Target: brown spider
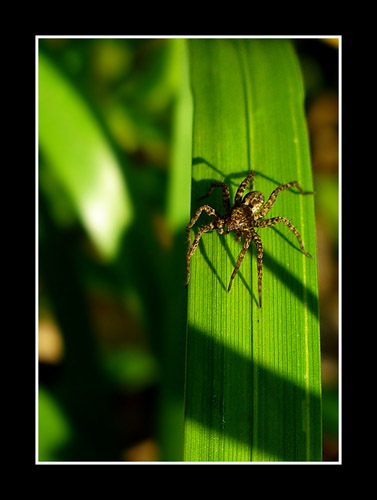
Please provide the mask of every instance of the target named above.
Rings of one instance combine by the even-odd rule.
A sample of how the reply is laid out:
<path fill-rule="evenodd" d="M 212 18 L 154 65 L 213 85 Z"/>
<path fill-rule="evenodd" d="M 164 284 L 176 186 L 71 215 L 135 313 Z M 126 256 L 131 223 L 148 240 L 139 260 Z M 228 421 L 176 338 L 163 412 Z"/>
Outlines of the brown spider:
<path fill-rule="evenodd" d="M 234 207 L 230 206 L 230 194 L 229 187 L 223 182 L 213 182 L 204 198 L 210 195 L 215 187 L 222 187 L 223 202 L 226 212 L 225 216 L 219 215 L 214 208 L 208 205 L 203 205 L 197 209 L 186 229 L 188 245 L 187 258 L 187 271 L 186 288 L 190 279 L 190 260 L 196 249 L 203 233 L 215 230 L 220 234 L 236 233 L 236 242 L 240 241 L 243 234 L 244 243 L 229 282 L 228 291 L 230 291 L 233 280 L 243 260 L 251 241 L 255 243 L 257 250 L 258 286 L 259 306 L 262 307 L 262 279 L 263 249 L 260 236 L 256 233 L 255 228 L 263 228 L 272 226 L 280 222 L 284 223 L 296 236 L 302 251 L 307 257 L 312 257 L 304 248 L 300 234 L 287 218 L 278 217 L 262 220 L 270 210 L 280 192 L 295 186 L 302 195 L 314 194 L 310 192 L 304 192 L 297 181 L 292 181 L 273 190 L 268 200 L 264 204 L 264 195 L 257 191 L 252 191 L 243 196 L 248 183 L 252 190 L 255 172 L 251 171 L 239 186 L 236 193 Z M 190 231 L 203 211 L 215 219 L 201 228 L 200 227 L 191 245 Z"/>

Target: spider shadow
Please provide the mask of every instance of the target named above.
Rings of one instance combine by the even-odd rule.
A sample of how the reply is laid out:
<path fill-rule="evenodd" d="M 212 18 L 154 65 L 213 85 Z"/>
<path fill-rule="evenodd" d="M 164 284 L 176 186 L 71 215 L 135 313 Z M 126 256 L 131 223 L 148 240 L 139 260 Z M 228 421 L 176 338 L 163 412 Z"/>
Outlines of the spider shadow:
<path fill-rule="evenodd" d="M 219 235 L 221 244 L 225 250 L 229 258 L 232 263 L 233 268 L 235 268 L 238 256 L 235 259 L 230 249 L 230 247 L 226 239 L 227 235 Z M 252 297 L 252 291 L 250 286 L 245 279 L 241 270 L 242 266 L 242 263 L 241 266 L 237 273 L 235 280 L 238 276 Z M 243 245 L 243 241 L 242 244 L 240 243 L 238 254 L 240 253 Z M 255 300 L 258 305 L 258 301 L 256 297 L 254 297 Z M 248 251 L 252 250 L 251 249 L 250 246 Z M 226 287 L 226 292 L 228 289 L 228 287 Z"/>
<path fill-rule="evenodd" d="M 237 172 L 232 174 L 225 174 L 225 173 L 202 157 L 195 157 L 192 161 L 192 165 L 193 167 L 200 164 L 204 164 L 206 165 L 215 172 L 221 175 L 224 182 L 230 186 L 232 186 L 237 189 L 240 183 L 250 172 L 250 170 L 246 170 Z M 254 180 L 254 189 L 256 184 L 258 181 L 258 176 L 274 184 L 277 186 L 281 185 L 281 181 L 273 178 L 265 174 L 260 171 L 254 169 L 256 176 Z M 202 185 L 207 186 L 207 189 L 203 191 L 205 193 L 208 189 L 211 183 L 215 181 L 215 178 L 210 180 L 198 181 L 194 181 L 193 188 L 193 194 L 196 194 L 197 191 L 200 192 L 199 189 Z M 302 194 L 293 188 L 287 190 L 296 195 L 300 195 Z M 312 192 L 308 192 L 304 194 L 313 194 Z M 293 179 L 289 179 L 285 182 L 291 181 Z"/>
<path fill-rule="evenodd" d="M 204 243 L 202 238 L 199 244 L 200 251 L 204 259 L 211 270 L 220 284 L 224 291 L 228 292 L 228 284 L 225 284 L 210 260 L 206 252 Z M 231 251 L 228 243 L 226 240 L 226 235 L 222 235 L 218 234 L 222 247 L 224 248 L 234 268 L 236 265 L 236 260 L 233 255 Z M 242 273 L 241 268 L 237 273 L 237 277 L 239 277 L 243 283 L 245 287 L 249 292 L 252 296 L 252 291 L 249 285 L 245 279 Z M 240 246 L 240 252 L 242 247 Z M 255 297 L 256 303 L 258 303 L 256 299 Z"/>
<path fill-rule="evenodd" d="M 317 318 L 319 314 L 318 303 L 318 297 L 296 277 L 289 271 L 274 257 L 268 252 L 264 250 L 263 265 L 267 267 L 299 300 L 303 301 L 303 297 L 306 296 L 306 301 L 309 311 Z M 203 240 L 201 240 L 199 245 L 200 251 L 207 264 L 215 276 L 224 291 L 228 293 L 228 288 L 220 276 L 210 260 L 206 252 Z M 242 273 L 242 265 L 234 279 L 241 279 L 243 284 L 257 305 L 259 304 L 257 297 L 253 293 L 249 284 Z M 236 260 L 232 253 L 224 235 L 219 235 L 220 241 L 228 256 L 234 268 L 236 264 Z M 252 263 L 256 256 L 255 247 L 251 245 L 248 250 L 251 254 Z M 293 248 L 300 252 L 300 250 L 287 240 Z"/>
<path fill-rule="evenodd" d="M 230 187 L 237 188 L 241 181 L 241 177 L 245 178 L 249 172 L 247 171 L 238 172 L 234 174 L 230 174 L 226 175 L 225 173 L 203 158 L 201 157 L 193 158 L 192 165 L 194 167 L 200 164 L 204 164 L 221 176 L 221 181 L 226 183 Z M 203 193 L 207 192 L 211 183 L 219 180 L 218 178 L 216 179 L 212 178 L 199 181 L 193 180 L 192 198 L 196 201 L 203 199 Z M 218 198 L 212 194 L 210 199 Z M 221 205 L 221 210 L 224 210 L 222 203 Z M 234 180 L 239 179 L 238 183 Z M 214 207 L 215 209 L 220 208 L 218 207 Z"/>
<path fill-rule="evenodd" d="M 209 258 L 207 253 L 205 249 L 204 243 L 202 238 L 199 243 L 199 249 L 205 261 L 216 278 L 220 284 L 222 288 L 223 288 L 225 292 L 227 289 L 225 284 L 218 273 L 216 269 Z"/>
<path fill-rule="evenodd" d="M 294 244 L 286 235 L 274 226 L 272 226 L 269 228 L 266 229 L 271 229 L 275 232 L 290 246 L 295 250 L 301 253 L 303 253 L 302 252 L 299 246 Z"/>
<path fill-rule="evenodd" d="M 317 318 L 319 317 L 319 305 L 318 298 L 313 291 L 300 280 L 275 258 L 268 252 L 264 252 L 264 264 L 277 278 L 283 282 L 286 287 L 290 290 L 292 294 L 296 296 L 300 301 L 305 302 L 307 307 L 311 314 Z"/>

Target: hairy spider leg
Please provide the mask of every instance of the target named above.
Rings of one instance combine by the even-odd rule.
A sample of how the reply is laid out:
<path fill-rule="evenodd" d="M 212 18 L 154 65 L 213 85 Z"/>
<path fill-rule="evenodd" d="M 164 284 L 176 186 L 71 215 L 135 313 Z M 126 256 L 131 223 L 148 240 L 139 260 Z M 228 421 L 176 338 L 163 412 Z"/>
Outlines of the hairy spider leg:
<path fill-rule="evenodd" d="M 252 231 L 243 233 L 245 239 L 243 247 L 240 253 L 235 267 L 231 276 L 228 288 L 228 292 L 230 291 L 232 284 L 234 278 L 239 269 L 247 251 L 250 245 L 251 241 L 254 241 L 257 249 L 257 260 L 258 282 L 258 289 L 259 303 L 259 307 L 262 307 L 262 285 L 263 263 L 263 248 L 262 244 L 261 239 L 257 233 L 253 229 Z"/>
<path fill-rule="evenodd" d="M 251 171 L 247 176 L 242 182 L 238 188 L 235 197 L 235 204 L 237 204 L 241 202 L 243 194 L 248 184 L 249 184 L 250 190 L 251 188 L 252 190 L 254 181 L 255 173 L 254 171 Z"/>
<path fill-rule="evenodd" d="M 284 185 L 279 186 L 275 189 L 272 192 L 268 200 L 267 201 L 258 213 L 256 218 L 262 218 L 269 212 L 276 200 L 278 194 L 282 191 L 288 189 L 292 187 L 297 187 L 297 188 L 303 196 L 304 195 L 315 194 L 312 192 L 304 192 L 303 190 L 297 181 L 291 181 Z"/>
<path fill-rule="evenodd" d="M 187 264 L 187 271 L 186 282 L 185 286 L 187 287 L 189 283 L 190 277 L 190 264 L 191 258 L 195 251 L 200 241 L 201 237 L 203 233 L 213 231 L 215 228 L 215 224 L 214 222 L 210 222 L 210 223 L 206 225 L 199 229 L 195 236 L 194 240 L 188 251 L 186 256 Z M 190 230 L 188 227 L 188 231 Z"/>
<path fill-rule="evenodd" d="M 305 249 L 303 244 L 302 239 L 298 231 L 289 220 L 283 217 L 273 217 L 273 218 L 257 221 L 256 222 L 256 227 L 259 227 L 264 228 L 272 226 L 280 222 L 284 223 L 289 229 L 296 237 L 302 251 L 307 257 L 312 258 L 312 257 Z"/>
<path fill-rule="evenodd" d="M 203 199 L 209 196 L 212 192 L 215 187 L 221 187 L 222 191 L 222 198 L 224 207 L 226 211 L 226 212 L 230 211 L 231 206 L 230 203 L 230 194 L 229 187 L 223 182 L 213 182 L 210 186 L 207 193 L 199 199 Z"/>
<path fill-rule="evenodd" d="M 260 309 L 262 306 L 262 286 L 263 264 L 263 248 L 260 236 L 254 231 L 252 231 L 251 235 L 257 249 L 257 261 L 258 283 L 258 287 L 259 305 Z"/>
<path fill-rule="evenodd" d="M 244 243 L 241 251 L 238 257 L 236 265 L 232 273 L 229 284 L 228 288 L 228 292 L 230 291 L 232 284 L 234 278 L 239 269 L 247 250 L 249 247 L 252 238 L 250 233 L 245 231 L 244 236 Z"/>
<path fill-rule="evenodd" d="M 186 228 L 187 238 L 187 242 L 189 246 L 191 245 L 190 230 L 193 227 L 203 211 L 205 211 L 209 216 L 217 218 L 220 218 L 219 214 L 217 213 L 215 209 L 208 205 L 203 205 L 196 210 L 193 217 L 192 218 Z"/>

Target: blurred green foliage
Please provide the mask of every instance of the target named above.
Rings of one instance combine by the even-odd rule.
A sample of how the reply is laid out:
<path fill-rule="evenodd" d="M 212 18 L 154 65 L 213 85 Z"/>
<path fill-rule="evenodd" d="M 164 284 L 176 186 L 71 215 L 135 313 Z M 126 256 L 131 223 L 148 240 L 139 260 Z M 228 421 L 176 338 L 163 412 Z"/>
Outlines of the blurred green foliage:
<path fill-rule="evenodd" d="M 39 409 L 39 459 L 43 461 L 50 461 L 59 460 L 60 456 L 59 452 L 60 448 L 66 444 L 72 437 L 68 418 L 64 413 L 63 409 L 59 407 L 52 393 L 41 387 L 39 391 L 38 405 Z"/>
<path fill-rule="evenodd" d="M 336 45 L 317 40 L 295 40 L 304 76 L 307 95 L 306 108 L 311 144 L 315 198 L 319 271 L 319 291 L 322 363 L 323 406 L 324 460 L 336 460 L 338 456 L 338 357 L 339 353 L 338 334 L 338 246 L 339 189 L 338 142 L 339 112 L 338 97 L 339 75 L 339 54 Z"/>
<path fill-rule="evenodd" d="M 40 365 L 39 460 L 119 460 L 125 457 L 123 450 L 144 439 L 168 436 L 167 446 L 160 442 L 160 455 L 144 459 L 181 459 L 181 425 L 164 430 L 168 422 L 181 422 L 183 407 L 185 298 L 184 280 L 185 236 L 173 219 L 180 205 L 187 213 L 190 183 L 179 181 L 179 164 L 188 160 L 185 170 L 189 176 L 190 156 L 180 153 L 171 159 L 171 129 L 176 109 L 183 77 L 184 43 L 180 40 L 40 39 L 39 44 L 39 129 L 40 151 L 39 173 L 40 299 L 40 328 L 43 333 L 46 315 L 53 318 L 55 333 L 63 338 L 64 354 L 57 362 L 53 355 L 42 357 Z M 170 196 L 170 172 L 178 172 L 178 199 Z M 51 332 L 40 338 L 40 350 L 55 338 Z M 151 415 L 146 415 L 145 406 L 151 406 Z"/>
<path fill-rule="evenodd" d="M 118 249 L 119 241 L 133 217 L 128 194 L 121 174 L 120 167 L 113 152 L 112 148 L 89 107 L 64 76 L 41 54 L 39 60 L 39 137 L 41 150 L 52 175 L 68 196 L 74 210 L 87 230 L 91 238 L 103 255 L 110 258 L 114 256 Z M 54 202 L 54 196 L 49 202 Z"/>

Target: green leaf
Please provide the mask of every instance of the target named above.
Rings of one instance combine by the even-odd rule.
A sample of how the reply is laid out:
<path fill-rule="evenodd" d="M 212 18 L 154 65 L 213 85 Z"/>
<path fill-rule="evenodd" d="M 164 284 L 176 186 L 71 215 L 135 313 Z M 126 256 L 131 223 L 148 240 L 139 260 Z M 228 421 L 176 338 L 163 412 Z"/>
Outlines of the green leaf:
<path fill-rule="evenodd" d="M 47 389 L 41 386 L 38 392 L 38 460 L 43 462 L 46 461 L 54 461 L 60 456 L 61 450 L 72 438 L 74 433 L 70 422 L 67 416 L 54 397 Z"/>
<path fill-rule="evenodd" d="M 191 191 L 190 187 L 191 175 L 190 168 L 192 145 L 192 97 L 190 89 L 189 67 L 187 43 L 183 40 L 174 40 L 175 51 L 179 53 L 179 83 L 174 110 L 173 121 L 173 130 L 171 160 L 167 198 L 166 218 L 172 230 L 181 232 L 187 222 L 189 215 L 189 208 Z"/>
<path fill-rule="evenodd" d="M 192 260 L 188 299 L 187 364 L 185 396 L 185 431 L 184 458 L 188 461 L 321 461 L 321 392 L 314 196 L 303 196 L 293 188 L 281 192 L 267 217 L 282 216 L 290 219 L 301 235 L 306 249 L 314 257 L 310 260 L 301 252 L 296 237 L 283 224 L 258 230 L 264 249 L 263 274 L 263 308 L 258 306 L 258 282 L 255 247 L 251 245 L 229 292 L 228 283 L 243 244 L 235 242 L 235 234 L 221 235 L 215 232 L 204 234 Z M 237 187 L 251 169 L 257 172 L 254 188 L 268 196 L 279 185 L 296 179 L 305 191 L 313 191 L 307 131 L 303 108 L 304 93 L 299 65 L 289 40 L 194 40 L 189 40 L 194 106 L 192 181 L 192 212 L 206 202 L 222 213 L 221 189 L 217 188 L 204 203 L 201 199 L 213 181 L 224 181 L 230 186 L 232 203 Z M 202 214 L 194 228 L 204 225 L 210 219 Z"/>
<path fill-rule="evenodd" d="M 132 220 L 132 209 L 127 189 L 121 173 L 121 167 L 112 147 L 91 108 L 66 77 L 42 52 L 39 57 L 39 111 L 38 115 L 40 148 L 43 156 L 56 179 L 65 191 L 88 234 L 106 259 L 114 257 L 119 247 L 121 238 Z"/>

